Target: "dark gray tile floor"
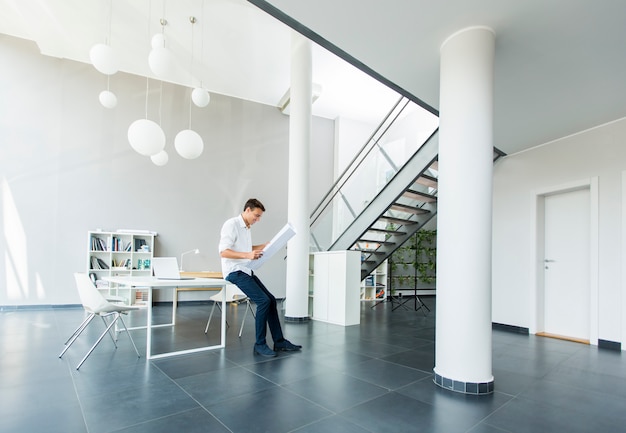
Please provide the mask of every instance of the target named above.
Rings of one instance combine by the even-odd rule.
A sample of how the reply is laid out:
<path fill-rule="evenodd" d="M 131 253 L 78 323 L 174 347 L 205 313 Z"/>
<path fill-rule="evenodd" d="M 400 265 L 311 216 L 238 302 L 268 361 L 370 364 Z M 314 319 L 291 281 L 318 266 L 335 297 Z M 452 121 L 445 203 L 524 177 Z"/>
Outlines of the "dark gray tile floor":
<path fill-rule="evenodd" d="M 440 389 L 433 384 L 435 298 L 424 299 L 432 311 L 425 316 L 421 311 L 398 309 L 392 312 L 390 303 L 370 309 L 371 303 L 362 303 L 361 326 L 342 327 L 315 321 L 283 324 L 287 337 L 305 347 L 300 353 L 282 353 L 274 360 L 252 355 L 254 323 L 248 316 L 242 338 L 236 337 L 245 306 L 228 306 L 227 349 L 149 361 L 145 359 L 145 330 L 130 331 L 143 357 L 138 359 L 126 335 L 120 335 L 117 349 L 105 338 L 78 372 L 74 368 L 102 328 L 102 322 L 94 322 L 61 359 L 57 358 L 66 339 L 85 316 L 80 308 L 5 309 L 0 314 L 0 432 L 91 432 L 168 432 L 183 433 L 208 432 L 347 432 L 446 432 L 496 433 L 509 432 L 621 432 L 626 431 L 626 361 L 622 353 L 564 341 L 493 330 L 493 368 L 496 392 L 486 396 L 468 396 Z M 207 336 L 203 331 L 210 304 L 180 304 L 176 326 L 155 329 L 155 351 L 190 348 L 195 344 L 216 344 L 219 339 L 219 321 L 214 321 Z M 154 321 L 164 323 L 171 317 L 171 306 L 156 306 Z M 133 312 L 126 323 L 137 325 L 145 323 L 145 311 Z"/>

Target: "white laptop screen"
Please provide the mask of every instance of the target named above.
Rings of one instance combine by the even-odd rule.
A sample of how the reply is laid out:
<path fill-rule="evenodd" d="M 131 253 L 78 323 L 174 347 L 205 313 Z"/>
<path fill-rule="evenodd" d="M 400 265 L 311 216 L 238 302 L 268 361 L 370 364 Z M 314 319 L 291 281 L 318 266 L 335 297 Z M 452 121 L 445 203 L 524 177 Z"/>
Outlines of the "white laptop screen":
<path fill-rule="evenodd" d="M 176 257 L 153 257 L 152 262 L 152 267 L 154 274 L 154 276 L 160 279 L 191 279 L 189 278 L 181 278 Z"/>

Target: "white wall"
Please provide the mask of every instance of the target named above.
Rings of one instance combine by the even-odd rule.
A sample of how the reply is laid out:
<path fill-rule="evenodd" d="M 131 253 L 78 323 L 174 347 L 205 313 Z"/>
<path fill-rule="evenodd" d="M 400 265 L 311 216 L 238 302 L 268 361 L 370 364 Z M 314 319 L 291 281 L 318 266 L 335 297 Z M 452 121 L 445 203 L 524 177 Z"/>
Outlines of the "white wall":
<path fill-rule="evenodd" d="M 335 141 L 334 152 L 335 180 L 340 176 L 357 153 L 371 136 L 377 125 L 343 117 L 335 119 Z"/>
<path fill-rule="evenodd" d="M 626 343 L 622 338 L 621 324 L 623 315 L 621 269 L 622 242 L 621 237 L 623 230 L 621 210 L 623 204 L 622 171 L 626 169 L 626 118 L 516 154 L 508 156 L 496 163 L 494 170 L 493 249 L 493 322 L 531 328 L 532 309 L 531 300 L 534 288 L 532 259 L 533 227 L 532 203 L 534 199 L 534 191 L 548 190 L 566 184 L 596 177 L 599 185 L 598 280 L 598 339 Z"/>
<path fill-rule="evenodd" d="M 71 273 L 86 270 L 87 230 L 146 229 L 158 232 L 155 254 L 179 256 L 184 251 L 199 247 L 201 255 L 185 257 L 185 267 L 194 270 L 221 270 L 217 248 L 221 225 L 224 220 L 239 213 L 247 197 L 257 197 L 268 209 L 253 231 L 253 243 L 268 241 L 287 219 L 287 180 L 288 118 L 272 107 L 214 94 L 209 107 L 192 109 L 192 127 L 204 138 L 205 152 L 196 160 L 184 160 L 175 153 L 173 142 L 175 134 L 188 126 L 189 89 L 165 83 L 162 88 L 162 126 L 166 134 L 169 164 L 159 168 L 132 150 L 127 139 L 127 128 L 134 120 L 144 117 L 146 79 L 122 73 L 111 76 L 111 90 L 117 94 L 118 106 L 113 110 L 104 109 L 98 102 L 98 93 L 106 88 L 106 78 L 89 65 L 40 55 L 36 46 L 30 42 L 0 35 L 0 224 L 2 228 L 0 239 L 0 305 L 69 304 L 79 303 Z M 317 203 L 332 183 L 333 121 L 314 118 L 311 171 L 311 201 Z M 267 285 L 277 296 L 285 296 L 285 262 L 277 256 L 258 273 Z M 149 118 L 159 122 L 160 82 L 150 79 Z"/>

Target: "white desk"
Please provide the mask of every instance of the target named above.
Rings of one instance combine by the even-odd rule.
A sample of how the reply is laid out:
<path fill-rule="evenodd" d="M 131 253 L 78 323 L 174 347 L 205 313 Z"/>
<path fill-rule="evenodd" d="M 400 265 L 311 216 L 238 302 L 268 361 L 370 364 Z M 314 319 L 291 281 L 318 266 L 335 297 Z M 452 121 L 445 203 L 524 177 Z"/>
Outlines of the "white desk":
<path fill-rule="evenodd" d="M 153 359 L 217 349 L 225 347 L 226 335 L 226 302 L 225 289 L 223 292 L 222 305 L 221 334 L 221 341 L 219 345 L 207 346 L 192 349 L 163 353 L 155 355 L 151 355 L 152 327 L 170 326 L 174 326 L 174 319 L 171 324 L 157 325 L 152 325 L 152 315 L 153 289 L 170 289 L 174 290 L 177 287 L 214 287 L 218 289 L 223 289 L 226 285 L 230 283 L 223 279 L 211 278 L 197 278 L 189 280 L 161 280 L 154 277 L 150 277 L 136 276 L 132 277 L 126 276 L 112 276 L 103 278 L 105 281 L 133 288 L 145 288 L 148 292 L 147 319 L 147 326 L 146 359 Z M 139 329 L 137 327 L 128 329 Z"/>

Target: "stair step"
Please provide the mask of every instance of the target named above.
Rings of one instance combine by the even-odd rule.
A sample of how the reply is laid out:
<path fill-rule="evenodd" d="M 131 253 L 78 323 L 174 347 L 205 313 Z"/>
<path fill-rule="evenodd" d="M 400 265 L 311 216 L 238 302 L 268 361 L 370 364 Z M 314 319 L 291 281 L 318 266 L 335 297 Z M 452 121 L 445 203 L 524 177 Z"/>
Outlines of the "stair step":
<path fill-rule="evenodd" d="M 411 213 L 417 215 L 428 213 L 430 211 L 423 209 L 398 203 L 393 203 L 395 204 L 391 205 L 389 209 L 392 210 L 399 211 L 407 213 Z"/>
<path fill-rule="evenodd" d="M 362 238 L 358 240 L 357 243 L 374 243 L 382 245 L 392 245 L 396 243 L 391 241 L 385 240 L 385 241 L 369 239 Z"/>
<path fill-rule="evenodd" d="M 438 182 L 437 178 L 424 174 L 422 174 L 417 180 L 416 182 L 424 186 L 433 188 L 437 188 L 438 186 Z"/>
<path fill-rule="evenodd" d="M 374 228 L 370 228 L 367 230 L 371 232 L 384 233 L 400 235 L 404 235 L 407 233 L 405 232 L 396 230 L 384 229 Z"/>
<path fill-rule="evenodd" d="M 362 253 L 368 254 L 383 255 L 386 253 L 382 251 L 367 249 L 363 249 L 355 248 L 350 250 L 354 251 L 358 251 Z"/>
<path fill-rule="evenodd" d="M 378 221 L 384 221 L 393 223 L 401 225 L 411 225 L 416 223 L 416 221 L 414 221 L 406 219 L 394 217 L 386 216 L 382 215 L 384 216 L 379 217 Z"/>
<path fill-rule="evenodd" d="M 421 202 L 435 202 L 438 198 L 434 196 L 433 195 L 413 190 L 409 189 L 407 189 L 403 194 L 402 196 L 409 199 L 417 200 Z"/>

